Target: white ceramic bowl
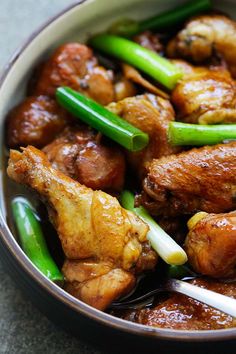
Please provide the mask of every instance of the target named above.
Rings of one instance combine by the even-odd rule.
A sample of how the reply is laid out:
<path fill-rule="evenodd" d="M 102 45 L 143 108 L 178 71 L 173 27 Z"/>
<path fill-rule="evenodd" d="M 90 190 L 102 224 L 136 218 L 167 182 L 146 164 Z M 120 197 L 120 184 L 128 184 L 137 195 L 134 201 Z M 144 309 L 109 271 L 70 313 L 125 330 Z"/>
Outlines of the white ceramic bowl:
<path fill-rule="evenodd" d="M 57 16 L 35 33 L 28 40 L 9 62 L 3 74 L 0 85 L 0 128 L 1 132 L 0 165 L 0 172 L 2 177 L 0 181 L 0 234 L 0 250 L 2 259 L 6 264 L 9 272 L 36 305 L 53 320 L 80 337 L 86 338 L 91 342 L 103 344 L 113 353 L 118 352 L 141 353 L 148 352 L 183 353 L 191 350 L 195 353 L 221 353 L 225 350 L 230 353 L 236 341 L 236 329 L 231 329 L 211 331 L 181 331 L 153 328 L 125 321 L 94 309 L 71 296 L 51 282 L 37 270 L 23 253 L 8 226 L 4 189 L 5 168 L 4 153 L 4 120 L 7 112 L 24 97 L 26 84 L 35 66 L 52 52 L 59 44 L 69 41 L 85 41 L 92 34 L 104 30 L 117 19 L 127 17 L 137 19 L 146 18 L 185 1 L 131 0 L 88 0 L 79 2 Z M 231 15 L 236 13 L 236 1 L 215 1 L 216 7 L 226 11 Z"/>

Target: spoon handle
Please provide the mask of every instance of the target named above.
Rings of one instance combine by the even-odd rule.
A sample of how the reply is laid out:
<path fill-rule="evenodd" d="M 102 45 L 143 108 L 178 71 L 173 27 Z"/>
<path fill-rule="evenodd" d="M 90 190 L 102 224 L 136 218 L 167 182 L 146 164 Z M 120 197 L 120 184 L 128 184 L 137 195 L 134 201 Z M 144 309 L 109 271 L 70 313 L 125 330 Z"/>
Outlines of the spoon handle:
<path fill-rule="evenodd" d="M 202 288 L 183 281 L 174 279 L 170 279 L 168 282 L 168 286 L 169 290 L 186 295 L 210 306 L 232 316 L 232 317 L 236 317 L 236 299 L 217 293 L 213 291 Z"/>

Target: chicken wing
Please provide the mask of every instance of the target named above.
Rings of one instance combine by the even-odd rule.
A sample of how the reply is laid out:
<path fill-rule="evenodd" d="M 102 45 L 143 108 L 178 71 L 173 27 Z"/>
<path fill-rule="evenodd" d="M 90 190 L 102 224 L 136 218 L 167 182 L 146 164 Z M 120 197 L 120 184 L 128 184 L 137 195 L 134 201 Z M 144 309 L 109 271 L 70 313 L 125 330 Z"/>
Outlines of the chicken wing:
<path fill-rule="evenodd" d="M 154 267 L 156 263 L 156 255 L 151 249 L 147 252 L 147 241 L 146 237 L 148 229 L 147 225 L 132 213 L 122 208 L 117 199 L 101 191 L 94 191 L 80 184 L 56 170 L 51 166 L 44 153 L 29 145 L 22 153 L 11 149 L 8 171 L 8 175 L 16 182 L 27 185 L 36 190 L 47 203 L 49 210 L 49 216 L 57 231 L 65 254 L 69 263 L 73 260 L 80 262 L 84 268 L 84 262 L 107 264 L 106 276 L 103 271 L 96 277 L 96 271 L 91 270 L 85 278 L 80 282 L 80 273 L 76 280 L 71 281 L 68 274 L 68 286 L 74 288 L 80 287 L 78 295 L 82 300 L 100 309 L 107 307 L 111 301 L 130 290 L 134 284 L 135 280 L 136 265 L 140 268 L 139 261 L 143 259 L 144 268 L 149 269 Z M 65 264 L 65 277 L 68 273 L 68 268 Z M 99 272 L 104 268 L 99 264 Z M 100 298 L 101 291 L 103 297 L 102 302 Z M 109 282 L 112 278 L 112 289 Z M 145 255 L 142 254 L 144 245 Z"/>
<path fill-rule="evenodd" d="M 171 40 L 167 47 L 167 55 L 172 58 L 182 58 L 189 59 L 196 63 L 201 63 L 213 58 L 214 56 L 218 56 L 224 59 L 233 77 L 236 78 L 236 24 L 234 21 L 223 15 L 203 15 L 191 19 L 187 23 L 184 29 L 179 32 L 175 38 Z"/>
<path fill-rule="evenodd" d="M 100 134 L 85 126 L 78 126 L 70 128 L 66 128 L 61 135 L 43 149 L 47 156 L 53 167 L 59 170 L 68 176 L 93 189 L 100 189 L 112 192 L 116 192 L 121 190 L 124 184 L 125 166 L 125 159 L 121 150 L 110 141 L 108 142 L 104 141 Z"/>
<path fill-rule="evenodd" d="M 112 72 L 105 69 L 97 64 L 97 60 L 93 54 L 92 50 L 85 45 L 77 43 L 69 43 L 59 47 L 47 62 L 42 66 L 40 74 L 34 89 L 34 94 L 40 94 L 54 96 L 56 88 L 60 86 L 68 86 L 92 98 L 102 104 L 107 104 L 113 101 L 115 97 L 114 87 L 112 81 Z"/>
<path fill-rule="evenodd" d="M 203 67 L 192 67 L 192 70 L 189 69 L 190 65 L 188 65 L 188 71 L 184 66 L 185 72 L 183 79 L 178 83 L 173 91 L 172 90 L 171 100 L 177 112 L 177 118 L 185 122 L 190 123 L 211 124 L 223 122 L 228 123 L 232 123 L 236 122 L 236 85 L 229 72 L 223 68 L 219 67 L 212 68 L 211 70 Z"/>
<path fill-rule="evenodd" d="M 233 210 L 236 206 L 236 142 L 232 142 L 227 144 L 221 144 L 213 146 L 208 146 L 197 149 L 196 148 L 189 151 L 155 160 L 150 164 L 148 174 L 144 181 L 143 187 L 144 191 L 141 201 L 150 211 L 154 215 L 158 215 L 173 216 L 185 214 L 191 214 L 200 210 L 212 213 L 219 213 Z"/>
<path fill-rule="evenodd" d="M 188 255 L 188 259 L 194 270 L 202 274 L 217 278 L 228 277 L 235 277 L 236 273 L 236 211 L 224 214 L 208 214 L 198 221 L 190 230 L 185 241 L 185 248 Z"/>
<path fill-rule="evenodd" d="M 150 141 L 148 147 L 140 152 L 130 153 L 128 155 L 129 162 L 136 172 L 137 170 L 141 176 L 145 173 L 145 167 L 153 158 L 157 158 L 174 153 L 180 149 L 169 145 L 167 137 L 167 129 L 170 121 L 174 121 L 174 112 L 172 107 L 168 100 L 166 100 L 152 94 L 146 94 L 138 96 L 127 98 L 119 102 L 108 105 L 107 108 L 113 112 L 119 115 L 127 121 L 143 131 L 149 134 Z"/>

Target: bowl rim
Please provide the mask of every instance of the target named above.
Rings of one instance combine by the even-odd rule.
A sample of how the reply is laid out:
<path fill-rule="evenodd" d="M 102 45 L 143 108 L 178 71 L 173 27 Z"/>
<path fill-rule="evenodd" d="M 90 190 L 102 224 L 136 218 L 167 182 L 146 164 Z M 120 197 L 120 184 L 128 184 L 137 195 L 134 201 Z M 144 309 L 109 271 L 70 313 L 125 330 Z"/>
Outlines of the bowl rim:
<path fill-rule="evenodd" d="M 143 335 L 159 339 L 173 341 L 193 342 L 212 341 L 231 340 L 236 339 L 236 328 L 213 330 L 177 330 L 154 327 L 131 322 L 111 315 L 94 308 L 77 299 L 52 282 L 35 267 L 25 254 L 11 232 L 0 208 L 0 235 L 4 244 L 7 248 L 12 257 L 16 260 L 18 264 L 30 278 L 53 297 L 62 302 L 76 312 L 90 318 L 92 320 L 106 326 L 135 335 Z M 3 68 L 0 78 L 0 91 L 12 67 L 16 64 L 18 59 L 24 51 L 37 36 L 56 20 L 62 17 L 69 12 L 75 10 L 88 0 L 77 0 L 53 16 L 52 16 L 27 37 L 13 54 Z"/>

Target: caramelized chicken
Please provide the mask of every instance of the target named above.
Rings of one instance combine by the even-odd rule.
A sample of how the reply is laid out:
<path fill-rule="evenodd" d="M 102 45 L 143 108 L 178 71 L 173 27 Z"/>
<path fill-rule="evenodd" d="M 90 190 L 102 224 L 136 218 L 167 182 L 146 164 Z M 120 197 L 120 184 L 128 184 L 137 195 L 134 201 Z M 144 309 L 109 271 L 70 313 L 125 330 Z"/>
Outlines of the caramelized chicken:
<path fill-rule="evenodd" d="M 147 225 L 131 212 L 127 211 L 120 206 L 117 199 L 101 191 L 94 191 L 80 184 L 56 170 L 51 166 L 44 153 L 29 145 L 22 153 L 11 149 L 8 171 L 8 175 L 17 182 L 29 186 L 37 191 L 48 204 L 50 219 L 53 223 L 58 233 L 67 260 L 64 266 L 64 273 L 68 281 L 68 288 L 73 293 L 75 292 L 80 299 L 97 308 L 104 309 L 116 298 L 128 292 L 134 286 L 136 266 L 140 269 L 139 262 L 141 258 L 147 270 L 153 268 L 156 263 L 156 254 L 149 248 L 147 253 L 147 241 L 146 237 L 148 229 Z M 89 271 L 88 263 L 92 265 Z"/>
<path fill-rule="evenodd" d="M 123 63 L 122 66 L 123 73 L 125 78 L 139 85 L 146 91 L 154 94 L 166 99 L 168 99 L 170 98 L 168 94 L 149 81 L 141 75 L 141 74 L 138 70 L 131 66 L 127 64 Z M 125 96 L 128 97 L 130 96 Z"/>
<path fill-rule="evenodd" d="M 185 214 L 191 214 L 200 210 L 212 213 L 219 213 L 229 211 L 236 207 L 236 142 L 232 142 L 227 144 L 221 144 L 213 146 L 208 146 L 197 149 L 193 149 L 189 151 L 155 160 L 150 164 L 148 174 L 144 181 L 143 187 L 145 192 L 141 201 L 150 211 L 154 215 L 175 216 Z"/>
<path fill-rule="evenodd" d="M 10 147 L 27 146 L 25 145 L 31 144 L 37 147 L 42 147 L 52 141 L 58 133 L 62 131 L 69 120 L 69 114 L 57 104 L 55 100 L 47 96 L 32 96 L 27 98 L 10 112 L 7 119 L 7 142 Z"/>
<path fill-rule="evenodd" d="M 195 300 L 180 294 L 173 294 L 170 298 L 160 304 L 152 309 L 145 309 L 137 311 L 132 311 L 125 314 L 123 318 L 146 325 L 161 328 L 169 328 L 179 330 L 207 330 L 231 328 L 236 326 L 236 319 L 232 317 Z M 214 281 L 199 279 L 197 279 L 190 282 L 195 285 L 212 290 L 231 297 L 236 298 L 236 283 L 225 284 Z"/>
<path fill-rule="evenodd" d="M 124 99 L 127 97 L 131 97 L 136 95 L 137 94 L 137 90 L 135 86 L 132 81 L 133 80 L 130 80 L 124 76 L 120 76 L 117 80 L 114 85 L 115 94 L 115 98 L 114 101 L 116 101 L 116 102 Z"/>
<path fill-rule="evenodd" d="M 134 169 L 142 176 L 145 171 L 145 167 L 153 158 L 157 158 L 168 155 L 177 151 L 179 149 L 171 146 L 168 142 L 167 135 L 167 130 L 169 122 L 174 120 L 174 112 L 170 102 L 152 94 L 146 94 L 138 96 L 127 98 L 119 102 L 110 104 L 107 108 L 113 112 L 119 115 L 127 121 L 143 131 L 149 134 L 150 141 L 148 147 L 140 152 L 130 153 L 128 155 L 129 161 Z"/>
<path fill-rule="evenodd" d="M 236 211 L 225 214 L 209 214 L 198 221 L 190 230 L 185 241 L 185 247 L 189 261 L 193 268 L 196 272 L 216 278 L 231 277 L 235 277 L 236 273 Z"/>
<path fill-rule="evenodd" d="M 56 88 L 60 86 L 68 86 L 92 98 L 98 102 L 105 105 L 113 101 L 115 96 L 112 80 L 112 72 L 105 69 L 97 64 L 97 60 L 93 55 L 92 50 L 83 44 L 75 43 L 69 43 L 59 47 L 50 58 L 43 66 L 38 81 L 34 90 L 35 94 L 44 94 L 54 96 Z"/>
<path fill-rule="evenodd" d="M 202 15 L 189 20 L 184 29 L 179 32 L 175 38 L 171 40 L 167 47 L 167 53 L 169 57 L 176 58 L 182 58 L 189 59 L 196 63 L 200 63 L 208 61 L 217 56 L 224 59 L 233 77 L 236 78 L 236 24 L 234 21 L 223 15 Z"/>
<path fill-rule="evenodd" d="M 171 99 L 174 106 L 177 112 L 177 118 L 185 122 L 191 123 L 210 124 L 223 122 L 228 123 L 232 123 L 236 122 L 236 86 L 235 82 L 231 77 L 228 71 L 219 67 L 211 70 L 201 67 L 197 67 L 190 69 L 190 64 L 184 67 L 185 74 L 183 78 L 176 86 L 172 92 Z M 178 62 L 177 66 L 181 66 Z"/>
<path fill-rule="evenodd" d="M 93 189 L 100 189 L 115 192 L 120 191 L 122 188 L 124 183 L 125 167 L 125 159 L 120 149 L 110 141 L 108 142 L 104 141 L 100 134 L 89 128 L 84 126 L 76 126 L 78 127 L 66 128 L 61 135 L 43 149 L 47 156 L 53 167 L 59 170 L 68 176 Z"/>
<path fill-rule="evenodd" d="M 147 30 L 133 37 L 133 40 L 137 43 L 146 48 L 155 52 L 162 53 L 163 53 L 164 49 L 164 48 L 160 40 L 160 38 L 158 34 L 152 32 Z"/>

